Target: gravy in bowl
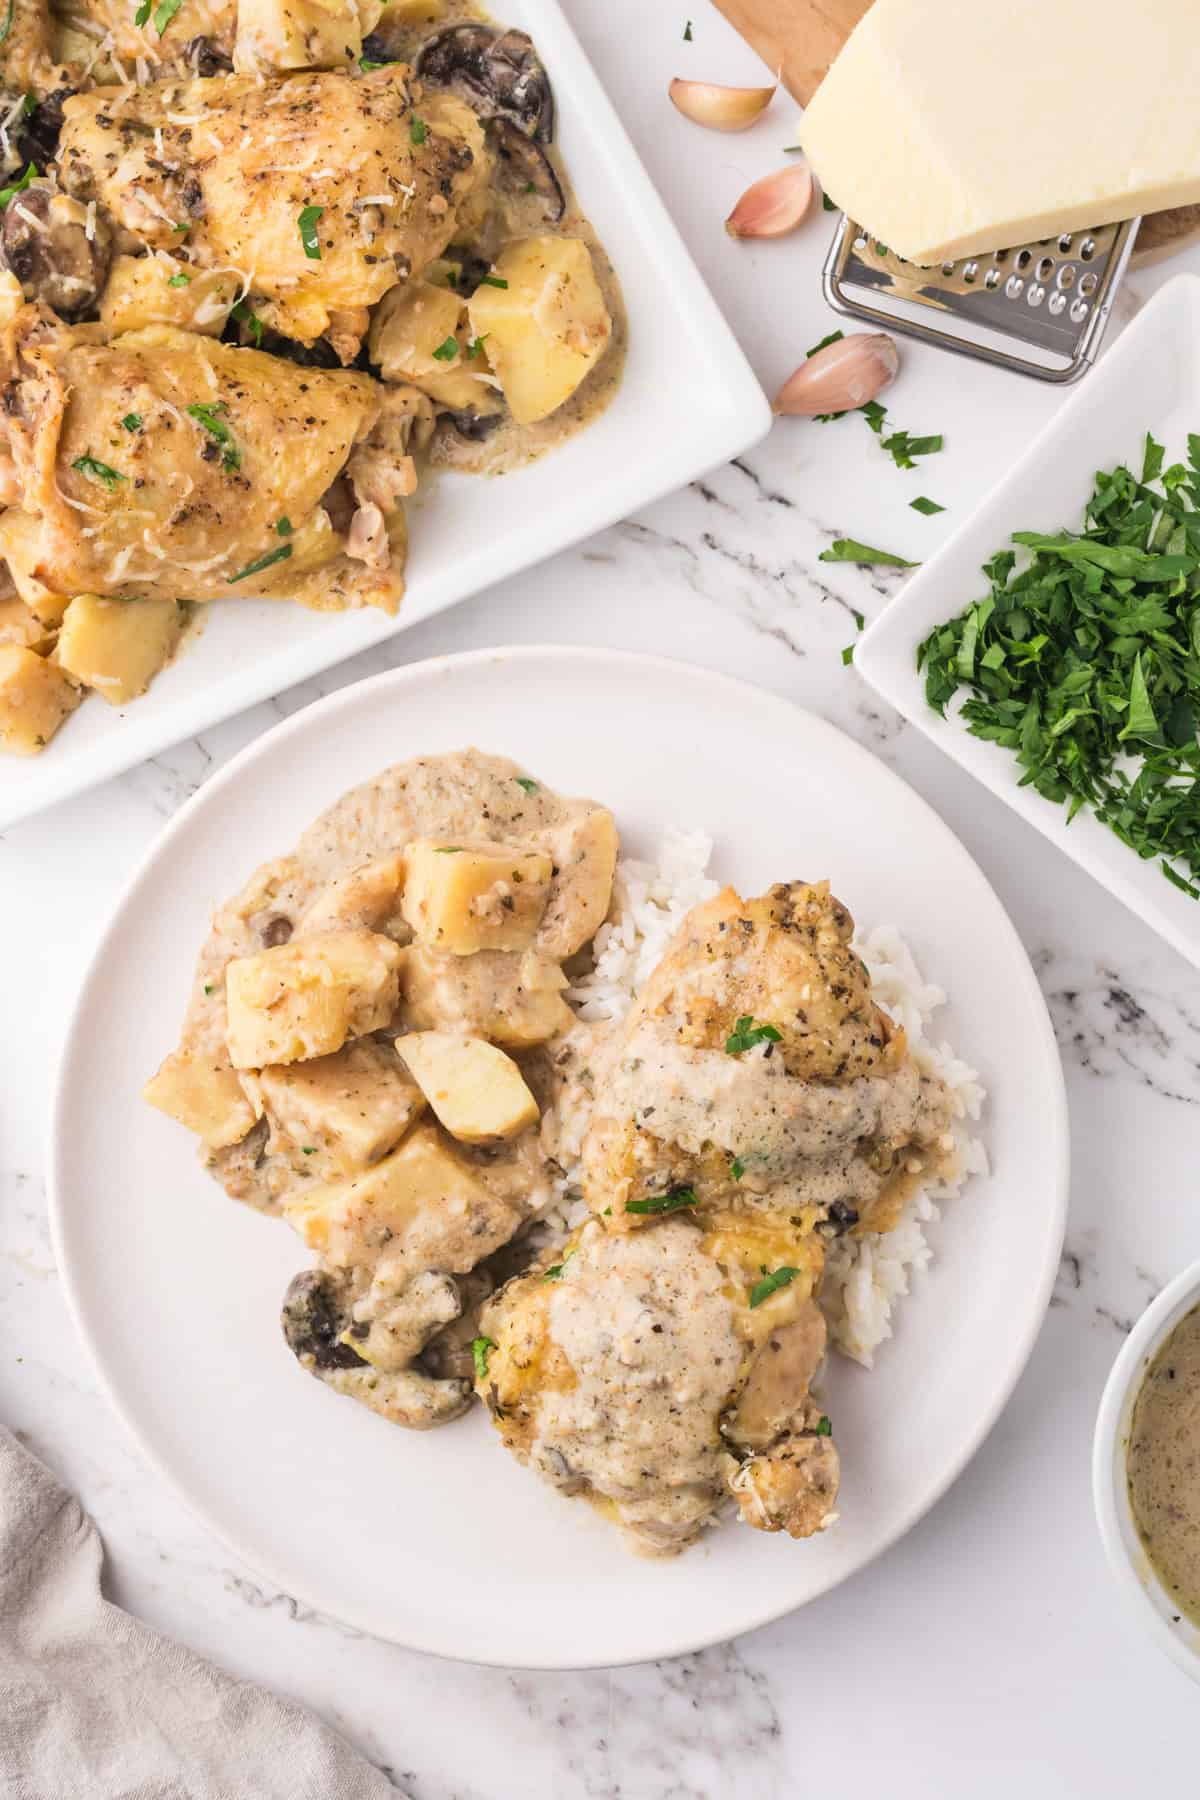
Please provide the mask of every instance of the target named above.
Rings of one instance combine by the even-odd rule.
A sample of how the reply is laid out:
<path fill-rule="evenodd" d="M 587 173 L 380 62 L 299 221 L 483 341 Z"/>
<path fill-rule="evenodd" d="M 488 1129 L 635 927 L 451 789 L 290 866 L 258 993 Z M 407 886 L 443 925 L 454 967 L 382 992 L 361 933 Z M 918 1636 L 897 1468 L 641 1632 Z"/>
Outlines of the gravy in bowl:
<path fill-rule="evenodd" d="M 1200 1625 L 1200 1307 L 1195 1307 L 1181 1320 L 1159 1349 L 1148 1370 L 1134 1406 L 1127 1456 L 1130 1507 L 1143 1547 L 1164 1587 L 1188 1618 Z"/>

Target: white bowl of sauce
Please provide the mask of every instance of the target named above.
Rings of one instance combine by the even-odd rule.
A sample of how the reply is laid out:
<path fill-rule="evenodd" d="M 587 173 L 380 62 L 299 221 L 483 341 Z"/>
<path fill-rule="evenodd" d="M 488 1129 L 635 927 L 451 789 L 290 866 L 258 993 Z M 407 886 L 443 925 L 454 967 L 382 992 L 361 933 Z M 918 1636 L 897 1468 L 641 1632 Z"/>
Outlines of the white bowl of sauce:
<path fill-rule="evenodd" d="M 1093 1495 L 1102 1541 L 1116 1579 L 1163 1650 L 1194 1680 L 1200 1681 L 1200 1261 L 1188 1268 L 1161 1292 L 1135 1324 L 1111 1371 L 1099 1409 L 1093 1449 Z"/>

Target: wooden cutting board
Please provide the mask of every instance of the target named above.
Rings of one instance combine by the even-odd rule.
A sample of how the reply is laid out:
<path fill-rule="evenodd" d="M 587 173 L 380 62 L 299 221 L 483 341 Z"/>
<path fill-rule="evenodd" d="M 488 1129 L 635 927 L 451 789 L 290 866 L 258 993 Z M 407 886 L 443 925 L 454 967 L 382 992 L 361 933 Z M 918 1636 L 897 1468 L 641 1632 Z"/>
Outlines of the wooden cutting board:
<path fill-rule="evenodd" d="M 779 71 L 784 87 L 802 106 L 807 104 L 856 24 L 868 10 L 872 0 L 714 0 L 717 7 L 771 68 Z"/>
<path fill-rule="evenodd" d="M 807 105 L 855 26 L 867 12 L 873 0 L 714 0 L 716 6 L 772 70 L 778 71 L 782 84 L 801 106 Z M 1147 216 L 1141 228 L 1133 257 L 1134 266 L 1158 262 L 1193 244 L 1200 244 L 1200 207 L 1183 207 Z M 968 0 L 968 4 L 980 4 L 983 0 Z"/>

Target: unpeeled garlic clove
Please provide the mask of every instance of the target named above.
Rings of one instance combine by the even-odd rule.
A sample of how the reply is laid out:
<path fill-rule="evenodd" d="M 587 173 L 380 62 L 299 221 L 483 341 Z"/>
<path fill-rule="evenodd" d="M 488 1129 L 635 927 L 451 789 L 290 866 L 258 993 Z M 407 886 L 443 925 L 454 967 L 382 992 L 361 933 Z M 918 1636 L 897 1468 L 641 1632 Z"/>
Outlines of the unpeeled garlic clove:
<path fill-rule="evenodd" d="M 806 215 L 812 202 L 814 186 L 811 172 L 806 162 L 801 160 L 760 179 L 743 194 L 726 221 L 726 230 L 735 238 L 774 238 L 783 236 L 794 229 Z"/>
<path fill-rule="evenodd" d="M 775 414 L 817 416 L 857 409 L 872 400 L 893 381 L 900 365 L 896 344 L 887 335 L 861 333 L 844 337 L 811 355 L 787 380 L 773 401 Z"/>
<path fill-rule="evenodd" d="M 734 87 L 674 78 L 669 85 L 669 95 L 676 108 L 694 122 L 708 128 L 728 132 L 744 130 L 754 123 L 767 108 L 776 91 L 774 87 L 764 88 Z"/>

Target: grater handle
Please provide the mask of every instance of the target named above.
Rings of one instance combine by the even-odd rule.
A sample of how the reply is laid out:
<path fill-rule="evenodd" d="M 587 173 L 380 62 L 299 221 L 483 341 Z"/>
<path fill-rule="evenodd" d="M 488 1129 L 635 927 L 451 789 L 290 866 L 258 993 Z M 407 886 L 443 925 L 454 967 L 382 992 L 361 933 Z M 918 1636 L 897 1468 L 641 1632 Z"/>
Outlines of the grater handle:
<path fill-rule="evenodd" d="M 854 28 L 869 9 L 872 0 L 714 0 L 717 7 L 773 71 L 779 71 L 784 87 L 800 105 L 806 106 Z"/>

